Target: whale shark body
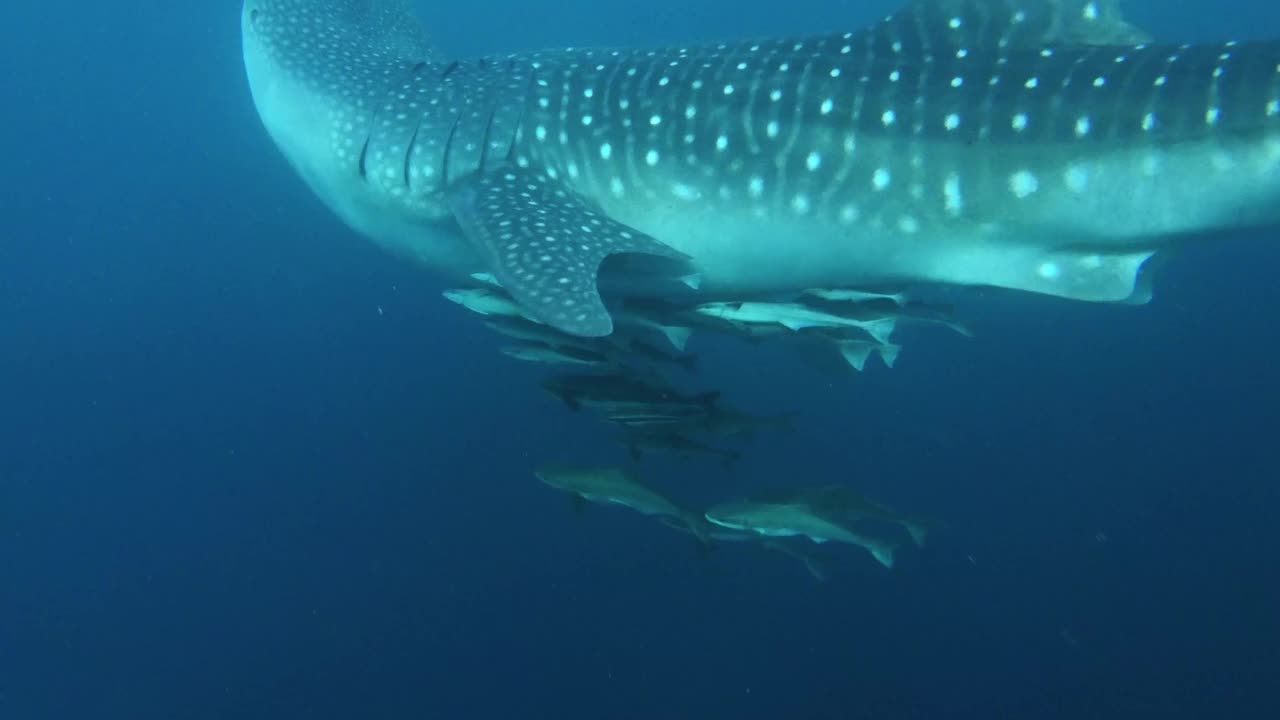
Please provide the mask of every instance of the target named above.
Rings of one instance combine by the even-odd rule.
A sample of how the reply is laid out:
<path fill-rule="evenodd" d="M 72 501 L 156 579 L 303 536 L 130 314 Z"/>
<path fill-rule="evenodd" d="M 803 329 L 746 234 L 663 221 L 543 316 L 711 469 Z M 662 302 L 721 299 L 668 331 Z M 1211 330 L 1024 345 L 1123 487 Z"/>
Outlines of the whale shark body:
<path fill-rule="evenodd" d="M 348 224 L 386 248 L 449 274 L 489 273 L 536 319 L 573 335 L 602 336 L 614 330 L 598 281 L 602 273 L 627 279 L 628 293 L 664 292 L 665 276 L 606 260 L 613 256 L 647 256 L 701 278 L 696 293 L 706 298 L 737 299 L 804 290 L 929 283 L 1002 287 L 1089 301 L 1144 301 L 1143 265 L 1158 251 L 1221 229 L 1269 226 L 1280 220 L 1280 42 L 1174 45 L 1154 41 L 1122 18 L 1113 0 L 915 0 L 874 26 L 826 35 L 656 49 L 571 49 L 460 60 L 438 57 L 404 0 L 245 0 L 242 20 L 245 63 L 255 103 L 269 133 L 314 191 Z"/>

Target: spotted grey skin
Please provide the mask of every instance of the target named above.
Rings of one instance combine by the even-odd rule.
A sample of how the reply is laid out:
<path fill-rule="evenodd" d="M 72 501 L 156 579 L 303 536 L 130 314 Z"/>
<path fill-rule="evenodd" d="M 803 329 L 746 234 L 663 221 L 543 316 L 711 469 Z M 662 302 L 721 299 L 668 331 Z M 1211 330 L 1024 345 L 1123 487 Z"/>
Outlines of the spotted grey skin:
<path fill-rule="evenodd" d="M 1122 20 L 1113 0 L 919 0 L 868 29 L 824 36 L 655 50 L 568 50 L 453 62 L 433 58 L 400 0 L 246 0 L 244 19 L 245 59 L 256 103 L 271 134 L 315 190 L 349 223 L 389 247 L 451 271 L 487 270 L 538 318 L 570 334 L 605 335 L 614 325 L 597 292 L 597 274 L 606 256 L 631 252 L 689 261 L 701 275 L 703 294 L 740 299 L 744 294 L 921 281 L 1013 288 L 1084 300 L 1117 301 L 1134 298 L 1140 266 L 1155 252 L 1184 238 L 1228 227 L 1271 225 L 1280 218 L 1280 42 L 1186 46 L 1154 43 Z"/>

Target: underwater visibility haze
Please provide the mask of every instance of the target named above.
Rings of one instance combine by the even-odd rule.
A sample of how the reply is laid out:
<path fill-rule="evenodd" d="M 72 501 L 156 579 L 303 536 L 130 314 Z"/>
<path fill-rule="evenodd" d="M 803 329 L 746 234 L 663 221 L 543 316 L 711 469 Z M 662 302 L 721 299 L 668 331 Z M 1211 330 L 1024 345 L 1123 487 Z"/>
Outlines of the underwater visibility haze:
<path fill-rule="evenodd" d="M 1129 718 L 1274 717 L 1280 650 L 1276 451 L 1280 286 L 1280 9 L 1254 0 L 1170 4 L 1143 0 L 869 0 L 865 2 L 433 3 L 404 0 L 261 0 L 123 5 L 58 1 L 5 10 L 6 237 L 0 251 L 0 717 Z"/>

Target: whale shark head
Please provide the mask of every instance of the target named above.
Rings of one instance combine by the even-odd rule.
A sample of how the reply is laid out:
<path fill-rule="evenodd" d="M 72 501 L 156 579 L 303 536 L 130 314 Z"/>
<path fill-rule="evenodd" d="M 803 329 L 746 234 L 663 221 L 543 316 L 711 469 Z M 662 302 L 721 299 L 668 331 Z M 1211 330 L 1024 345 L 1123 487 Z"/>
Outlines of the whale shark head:
<path fill-rule="evenodd" d="M 388 94 L 396 85 L 432 63 L 434 55 L 423 29 L 406 0 L 245 0 L 242 11 L 242 42 L 245 68 L 253 99 L 265 128 L 285 157 L 318 196 L 349 226 L 395 253 L 456 274 L 480 270 L 474 248 L 459 235 L 444 202 L 430 193 L 409 191 L 397 182 L 411 171 L 388 145 L 369 150 L 369 139 L 375 127 L 387 127 L 395 117 L 411 110 L 412 103 L 390 115 L 386 109 Z M 383 184 L 371 184 L 367 175 L 375 168 Z M 396 184 L 385 180 L 384 172 L 395 174 Z M 406 197 L 414 202 L 406 213 Z"/>
<path fill-rule="evenodd" d="M 401 0 L 245 0 L 242 13 L 243 52 L 251 90 L 269 132 L 295 164 L 302 153 L 287 146 L 302 137 L 317 135 L 333 144 L 332 156 L 342 158 L 344 149 L 357 151 L 359 114 L 372 114 L 374 101 L 381 98 L 392 77 L 430 58 L 430 50 L 420 23 L 412 15 L 408 3 Z M 312 124 L 323 132 L 307 133 Z M 331 153 L 314 151 L 313 156 L 322 157 Z M 344 138 L 342 130 L 349 123 L 351 129 Z"/>

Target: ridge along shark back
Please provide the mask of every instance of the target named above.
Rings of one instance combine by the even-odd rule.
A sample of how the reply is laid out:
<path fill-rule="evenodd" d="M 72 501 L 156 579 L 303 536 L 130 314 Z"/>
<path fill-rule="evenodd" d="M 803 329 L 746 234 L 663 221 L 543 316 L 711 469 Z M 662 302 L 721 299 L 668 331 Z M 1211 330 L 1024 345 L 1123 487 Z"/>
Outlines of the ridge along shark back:
<path fill-rule="evenodd" d="M 404 0 L 246 0 L 243 15 L 244 58 L 256 105 L 270 134 L 311 187 L 344 221 L 382 246 L 450 274 L 489 272 L 537 319 L 571 334 L 600 337 L 614 328 L 596 282 L 606 257 L 650 255 L 700 275 L 699 297 L 732 299 L 811 288 L 940 283 L 1010 288 L 1087 301 L 1144 302 L 1141 268 L 1155 252 L 1218 230 L 1274 225 L 1280 210 L 1280 41 L 1179 45 L 1156 42 L 1122 20 L 1115 0 L 916 0 L 877 24 L 846 33 L 662 49 L 571 49 L 456 61 L 435 56 Z M 632 293 L 660 292 L 657 279 L 627 286 Z M 605 274 L 625 273 L 625 266 L 609 263 Z"/>

